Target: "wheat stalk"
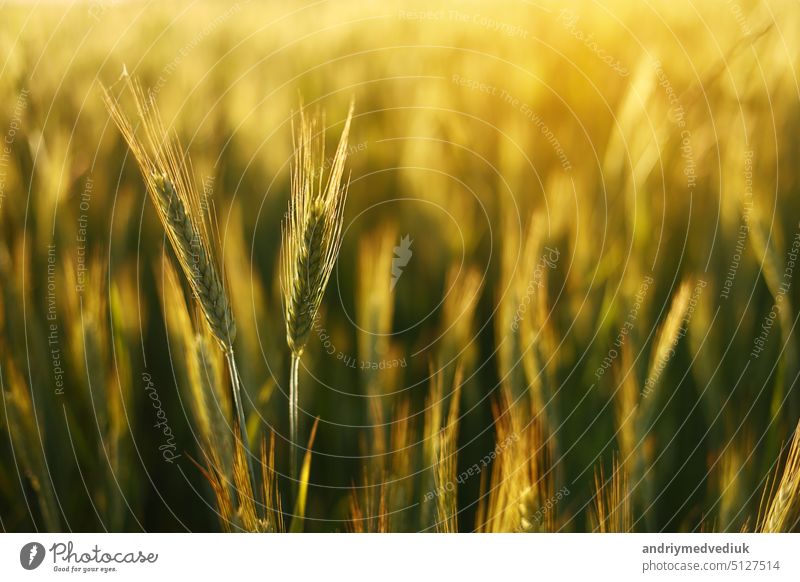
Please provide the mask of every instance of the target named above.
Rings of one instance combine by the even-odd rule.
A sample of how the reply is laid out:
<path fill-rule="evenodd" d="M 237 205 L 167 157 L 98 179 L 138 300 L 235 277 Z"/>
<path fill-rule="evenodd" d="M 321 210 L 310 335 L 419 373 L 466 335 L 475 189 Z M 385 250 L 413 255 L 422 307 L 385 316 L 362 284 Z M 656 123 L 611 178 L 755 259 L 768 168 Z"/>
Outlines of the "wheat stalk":
<path fill-rule="evenodd" d="M 104 101 L 114 121 L 134 155 L 145 182 L 147 190 L 183 272 L 211 332 L 222 348 L 228 365 L 239 427 L 251 476 L 252 470 L 243 405 L 241 401 L 241 385 L 233 350 L 236 329 L 231 307 L 223 281 L 221 266 L 210 235 L 212 218 L 209 212 L 204 212 L 190 171 L 188 159 L 182 153 L 176 136 L 167 132 L 162 122 L 152 95 L 146 96 L 138 83 L 125 74 L 126 85 L 133 95 L 144 139 L 140 139 L 118 102 L 103 88 Z"/>
<path fill-rule="evenodd" d="M 664 370 L 674 355 L 677 344 L 684 334 L 686 323 L 686 316 L 692 294 L 692 282 L 688 279 L 683 281 L 673 296 L 666 319 L 659 329 L 652 352 L 647 376 L 631 418 L 632 426 L 624 428 L 621 438 L 628 438 L 634 447 L 632 459 L 629 455 L 622 460 L 622 464 L 630 463 L 630 479 L 634 501 L 638 501 L 638 510 L 644 512 L 643 518 L 648 531 L 654 527 L 653 518 L 654 481 L 655 477 L 652 465 L 653 448 L 656 444 L 652 434 L 662 400 L 658 388 L 662 383 Z M 630 398 L 629 387 L 624 385 L 620 392 L 620 398 Z M 634 383 L 633 370 L 630 367 L 630 383 Z M 633 438 L 624 434 L 629 430 L 633 431 Z"/>
<path fill-rule="evenodd" d="M 0 362 L 0 401 L 3 405 L 11 443 L 14 453 L 14 462 L 19 464 L 37 497 L 45 531 L 53 532 L 61 532 L 60 515 L 64 515 L 61 503 L 54 487 L 52 468 L 48 462 L 44 448 L 43 426 L 38 423 L 31 390 L 9 356 L 3 353 Z"/>
<path fill-rule="evenodd" d="M 281 285 L 287 343 L 291 353 L 290 392 L 290 432 L 292 444 L 297 442 L 298 418 L 298 382 L 299 364 L 341 245 L 344 208 L 349 181 L 342 181 L 347 153 L 347 143 L 353 111 L 352 101 L 338 145 L 326 178 L 324 152 L 324 132 L 317 116 L 309 119 L 301 106 L 299 128 L 293 131 L 295 152 L 292 170 L 289 208 L 283 223 L 281 258 Z M 296 457 L 294 452 L 291 456 L 292 475 L 296 476 Z"/>

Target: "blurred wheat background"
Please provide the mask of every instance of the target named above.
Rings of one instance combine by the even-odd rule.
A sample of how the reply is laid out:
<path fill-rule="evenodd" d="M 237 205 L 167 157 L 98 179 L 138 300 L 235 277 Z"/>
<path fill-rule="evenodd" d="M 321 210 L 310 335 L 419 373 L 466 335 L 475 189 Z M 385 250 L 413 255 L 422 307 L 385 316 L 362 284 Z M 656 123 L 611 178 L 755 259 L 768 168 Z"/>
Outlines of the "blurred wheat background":
<path fill-rule="evenodd" d="M 91 2 L 7 2 L 0 6 L 0 311 L 0 527 L 5 531 L 298 531 L 796 531 L 800 498 L 800 443 L 790 450 L 799 417 L 796 262 L 800 243 L 799 103 L 800 7 L 795 0 L 534 2 L 520 0 L 424 2 L 145 2 L 102 0 Z M 125 97 L 125 73 L 136 77 L 184 148 L 202 209 L 209 212 L 237 330 L 234 343 L 243 392 L 247 444 L 239 440 L 224 354 L 205 327 L 133 157 L 103 102 L 102 86 L 136 119 Z M 338 257 L 299 365 L 299 439 L 289 442 L 289 356 L 281 297 L 281 225 L 289 204 L 293 141 L 301 100 L 309 112 L 321 112 L 328 148 L 319 170 L 330 172 L 351 99 L 355 101 L 344 176 L 350 180 Z M 289 475 L 294 452 L 302 461 L 297 481 Z"/>

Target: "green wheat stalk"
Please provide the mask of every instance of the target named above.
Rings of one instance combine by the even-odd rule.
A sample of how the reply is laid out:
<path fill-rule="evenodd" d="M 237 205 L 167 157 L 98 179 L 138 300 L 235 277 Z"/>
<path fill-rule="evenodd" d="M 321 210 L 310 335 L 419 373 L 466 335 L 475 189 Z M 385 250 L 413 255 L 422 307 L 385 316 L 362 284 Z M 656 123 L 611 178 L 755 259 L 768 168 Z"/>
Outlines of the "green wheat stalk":
<path fill-rule="evenodd" d="M 352 103 L 329 171 L 325 177 L 324 134 L 318 116 L 309 118 L 301 106 L 299 128 L 293 127 L 294 152 L 289 208 L 282 227 L 281 270 L 281 285 L 287 344 L 291 352 L 290 391 L 290 434 L 293 445 L 298 442 L 298 386 L 299 364 L 341 246 L 343 216 L 349 181 L 342 181 L 347 153 L 347 143 L 353 111 Z M 291 454 L 291 471 L 293 478 L 297 476 L 296 454 Z"/>
<path fill-rule="evenodd" d="M 182 154 L 176 137 L 168 133 L 164 127 L 152 96 L 146 96 L 138 83 L 126 76 L 127 86 L 133 95 L 145 141 L 141 141 L 116 100 L 104 88 L 104 100 L 111 115 L 135 157 L 145 181 L 148 192 L 186 279 L 208 326 L 224 353 L 228 366 L 239 428 L 251 476 L 253 472 L 246 430 L 246 419 L 241 398 L 242 385 L 235 360 L 233 344 L 236 333 L 234 318 L 223 280 L 221 266 L 212 243 L 211 216 L 202 210 L 199 197 L 190 174 L 187 160 Z"/>

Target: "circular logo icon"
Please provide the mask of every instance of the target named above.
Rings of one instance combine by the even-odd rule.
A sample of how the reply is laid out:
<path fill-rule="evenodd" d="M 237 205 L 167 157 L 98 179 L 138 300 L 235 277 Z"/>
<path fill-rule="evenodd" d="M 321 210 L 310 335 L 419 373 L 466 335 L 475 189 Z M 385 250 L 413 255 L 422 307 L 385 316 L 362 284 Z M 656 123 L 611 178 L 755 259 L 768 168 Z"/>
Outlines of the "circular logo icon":
<path fill-rule="evenodd" d="M 43 545 L 37 542 L 29 542 L 23 546 L 20 552 L 20 562 L 23 568 L 27 570 L 32 570 L 41 565 L 45 557 L 45 549 Z"/>

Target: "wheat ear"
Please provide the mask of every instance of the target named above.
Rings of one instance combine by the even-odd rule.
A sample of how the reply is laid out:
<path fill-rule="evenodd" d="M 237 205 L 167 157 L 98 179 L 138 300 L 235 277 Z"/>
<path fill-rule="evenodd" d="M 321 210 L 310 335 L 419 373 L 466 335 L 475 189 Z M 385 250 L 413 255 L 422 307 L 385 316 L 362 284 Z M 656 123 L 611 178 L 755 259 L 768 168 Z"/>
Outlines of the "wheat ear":
<path fill-rule="evenodd" d="M 324 150 L 324 131 L 318 117 L 308 117 L 301 105 L 299 128 L 293 126 L 294 158 L 292 169 L 289 209 L 283 223 L 281 258 L 281 286 L 287 343 L 291 352 L 290 393 L 290 433 L 292 443 L 297 443 L 298 419 L 298 384 L 299 364 L 341 245 L 344 208 L 349 181 L 343 182 L 344 166 L 347 155 L 347 143 L 353 111 L 352 101 L 339 142 L 326 177 Z M 292 475 L 296 477 L 296 454 L 291 454 Z"/>
<path fill-rule="evenodd" d="M 104 88 L 104 96 L 107 108 L 130 148 L 145 180 L 146 186 L 184 274 L 211 330 L 225 352 L 231 351 L 236 330 L 231 308 L 223 283 L 211 236 L 210 216 L 201 209 L 199 197 L 186 160 L 174 135 L 170 135 L 164 127 L 152 97 L 145 96 L 139 84 L 127 78 L 127 85 L 133 94 L 145 141 L 139 138 L 116 100 Z"/>
<path fill-rule="evenodd" d="M 117 101 L 103 88 L 105 105 L 134 155 L 162 224 L 187 281 L 213 335 L 219 343 L 225 355 L 230 375 L 239 428 L 252 476 L 251 456 L 249 452 L 245 418 L 241 397 L 241 384 L 233 352 L 233 345 L 236 329 L 231 307 L 224 285 L 221 268 L 210 234 L 212 230 L 210 213 L 203 212 L 186 156 L 182 154 L 176 136 L 167 132 L 162 122 L 152 95 L 146 96 L 140 85 L 125 75 L 126 85 L 133 95 L 144 139 L 140 139 Z"/>

